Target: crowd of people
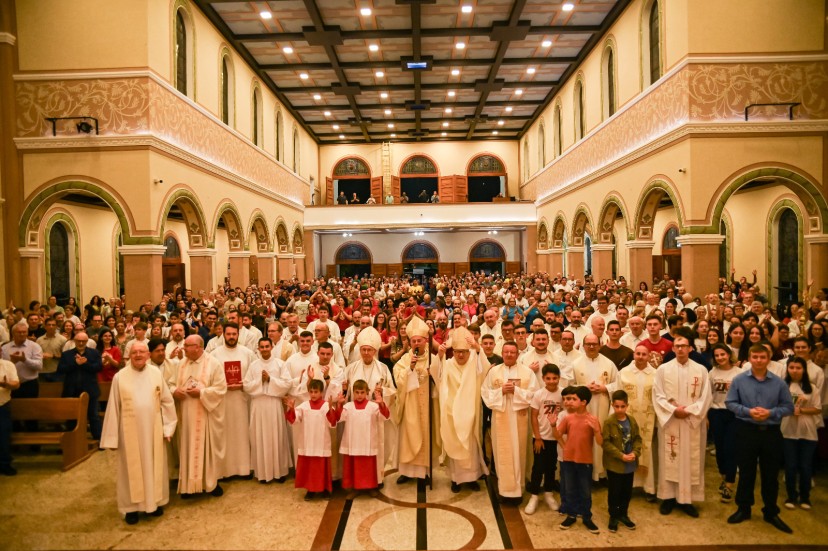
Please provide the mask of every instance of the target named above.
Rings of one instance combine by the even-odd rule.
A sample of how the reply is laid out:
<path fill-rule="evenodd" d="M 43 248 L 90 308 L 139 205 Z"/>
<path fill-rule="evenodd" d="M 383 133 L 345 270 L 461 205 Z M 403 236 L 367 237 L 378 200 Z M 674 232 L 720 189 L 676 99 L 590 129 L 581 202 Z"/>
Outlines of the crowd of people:
<path fill-rule="evenodd" d="M 402 192 L 397 202 L 391 193 L 387 193 L 382 201 L 385 204 L 431 203 L 440 203 L 440 198 L 436 190 L 429 196 L 425 189 L 421 191 L 414 200 L 410 199 L 406 192 Z M 340 191 L 336 199 L 336 205 L 356 205 L 360 204 L 373 205 L 379 204 L 376 198 L 371 194 L 363 201 L 357 192 L 352 192 L 351 196 L 347 197 L 344 191 Z"/>
<path fill-rule="evenodd" d="M 534 514 L 541 504 L 564 515 L 560 529 L 572 528 L 579 517 L 590 532 L 600 531 L 592 519 L 592 491 L 595 483 L 608 486 L 609 531 L 636 527 L 627 511 L 635 487 L 666 516 L 676 509 L 691 517 L 700 516 L 696 504 L 705 501 L 705 456 L 713 453 L 721 479 L 717 499 L 737 506 L 728 523 L 750 520 L 759 466 L 764 520 L 783 532 L 793 531 L 779 516 L 777 472 L 785 470 L 786 509 L 809 509 L 815 457 L 825 458 L 825 370 L 828 359 L 828 301 L 824 290 L 807 289 L 798 303 L 775 308 L 759 290 L 754 271 L 752 284 L 746 277 L 720 280 L 719 292 L 697 297 L 667 275 L 651 285 L 540 274 L 439 276 L 420 281 L 412 277 L 344 278 L 171 294 L 128 311 L 126 298 L 93 298 L 82 308 L 73 298 L 61 306 L 55 297 L 20 308 L 10 304 L 0 325 L 0 474 L 12 476 L 10 399 L 38 397 L 40 382 L 62 382 L 64 397 L 89 393 L 88 429 L 101 448 L 118 449 L 117 504 L 127 523 L 137 523 L 140 514 L 161 515 L 174 479 L 182 498 L 205 492 L 221 497 L 221 479 L 253 476 L 261 483 L 284 483 L 291 475 L 308 500 L 330 495 L 335 486 L 372 495 L 394 471 L 397 485 L 431 477 L 434 468 L 447 468 L 453 492 L 480 490 L 479 481 L 492 474 L 501 503 L 525 506 L 525 514 Z M 99 411 L 99 384 L 112 384 L 102 423 Z M 13 429 L 38 430 L 36 421 Z"/>

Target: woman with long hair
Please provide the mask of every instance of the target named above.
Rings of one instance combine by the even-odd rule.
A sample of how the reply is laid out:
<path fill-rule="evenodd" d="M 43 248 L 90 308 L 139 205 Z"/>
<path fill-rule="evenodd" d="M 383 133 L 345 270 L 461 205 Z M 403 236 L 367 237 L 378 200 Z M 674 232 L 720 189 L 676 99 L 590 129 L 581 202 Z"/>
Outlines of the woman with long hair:
<path fill-rule="evenodd" d="M 803 358 L 792 357 L 788 360 L 785 379 L 795 406 L 793 415 L 782 418 L 781 426 L 785 462 L 785 480 L 787 495 L 785 507 L 792 510 L 798 504 L 801 508 L 807 510 L 811 509 L 810 496 L 814 457 L 817 445 L 817 421 L 822 412 L 821 396 L 809 379 L 807 363 Z"/>
<path fill-rule="evenodd" d="M 750 345 L 745 332 L 744 326 L 740 323 L 732 323 L 728 330 L 725 342 L 731 347 L 733 359 L 740 366 L 746 361 L 748 360 L 748 350 Z"/>
<path fill-rule="evenodd" d="M 708 378 L 711 386 L 712 400 L 708 413 L 708 417 L 716 451 L 716 460 L 721 480 L 719 491 L 722 503 L 730 503 L 733 498 L 733 485 L 736 479 L 737 467 L 735 443 L 735 433 L 737 424 L 735 414 L 726 407 L 725 401 L 733 378 L 742 372 L 743 368 L 734 366 L 732 359 L 732 351 L 726 344 L 718 343 L 711 347 L 714 363 Z"/>
<path fill-rule="evenodd" d="M 97 340 L 97 350 L 101 353 L 102 369 L 98 374 L 98 382 L 111 382 L 122 365 L 122 353 L 118 346 L 113 333 L 110 329 L 104 328 L 99 332 Z"/>

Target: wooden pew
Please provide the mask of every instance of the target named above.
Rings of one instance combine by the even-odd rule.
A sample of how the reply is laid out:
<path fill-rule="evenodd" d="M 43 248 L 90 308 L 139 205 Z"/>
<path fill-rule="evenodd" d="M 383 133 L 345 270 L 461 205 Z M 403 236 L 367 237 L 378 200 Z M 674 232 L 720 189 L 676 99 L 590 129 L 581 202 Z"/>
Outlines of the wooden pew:
<path fill-rule="evenodd" d="M 25 421 L 30 420 L 60 422 L 71 420 L 76 421 L 75 428 L 71 431 L 45 432 L 13 432 L 11 439 L 12 445 L 60 445 L 63 455 L 63 471 L 69 470 L 89 457 L 95 451 L 90 449 L 86 433 L 89 394 L 83 392 L 79 398 L 21 398 L 11 400 L 11 415 L 13 420 Z"/>
<path fill-rule="evenodd" d="M 61 398 L 63 387 L 63 383 L 57 382 L 39 382 L 39 398 Z M 108 401 L 111 390 L 112 382 L 99 382 L 100 396 L 99 395 L 100 415 L 104 417 L 104 404 Z"/>

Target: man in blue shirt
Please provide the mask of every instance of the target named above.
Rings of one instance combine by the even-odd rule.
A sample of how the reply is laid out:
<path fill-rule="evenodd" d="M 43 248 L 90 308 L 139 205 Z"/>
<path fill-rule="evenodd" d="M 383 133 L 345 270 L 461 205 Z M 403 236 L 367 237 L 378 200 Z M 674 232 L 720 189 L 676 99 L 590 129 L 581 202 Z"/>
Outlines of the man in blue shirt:
<path fill-rule="evenodd" d="M 783 439 L 780 427 L 782 418 L 793 413 L 794 405 L 785 381 L 766 370 L 771 356 L 766 348 L 758 344 L 752 346 L 749 351 L 751 370 L 740 374 L 733 379 L 726 400 L 726 407 L 734 413 L 737 421 L 736 436 L 737 461 L 740 473 L 736 496 L 737 511 L 728 518 L 727 523 L 736 524 L 750 519 L 754 496 L 757 462 L 761 470 L 761 490 L 764 520 L 784 533 L 792 533 L 791 528 L 781 520 L 777 504 L 778 490 L 778 475 L 783 459 Z"/>

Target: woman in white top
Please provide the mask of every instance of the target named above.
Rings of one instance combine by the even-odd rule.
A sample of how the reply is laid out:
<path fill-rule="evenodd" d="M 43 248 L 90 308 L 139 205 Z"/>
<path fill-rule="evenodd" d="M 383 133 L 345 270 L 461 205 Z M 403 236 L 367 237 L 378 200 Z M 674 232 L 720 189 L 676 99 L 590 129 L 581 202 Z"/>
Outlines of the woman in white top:
<path fill-rule="evenodd" d="M 785 476 L 787 495 L 785 507 L 793 510 L 798 502 L 802 509 L 811 509 L 810 493 L 813 469 L 813 459 L 817 445 L 817 416 L 821 414 L 821 398 L 818 392 L 813 392 L 813 386 L 809 380 L 806 360 L 798 357 L 791 357 L 787 364 L 786 380 L 795 406 L 793 415 L 782 419 L 781 429 L 784 440 Z"/>
<path fill-rule="evenodd" d="M 725 402 L 731 383 L 735 376 L 743 372 L 743 368 L 733 365 L 731 349 L 724 343 L 712 344 L 713 366 L 708 378 L 710 382 L 712 395 L 712 401 L 708 414 L 708 418 L 713 436 L 716 453 L 716 459 L 719 472 L 722 478 L 719 488 L 722 503 L 730 503 L 733 498 L 733 485 L 736 479 L 737 467 L 735 444 L 735 435 L 736 425 L 735 414 L 726 408 Z"/>

